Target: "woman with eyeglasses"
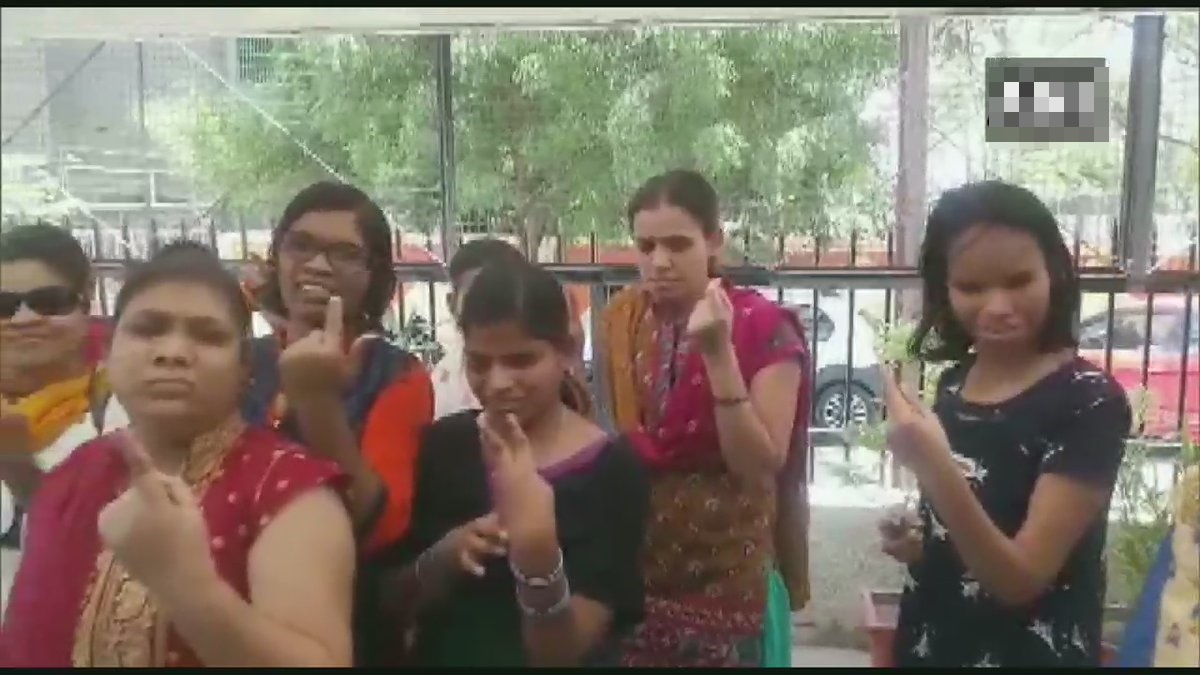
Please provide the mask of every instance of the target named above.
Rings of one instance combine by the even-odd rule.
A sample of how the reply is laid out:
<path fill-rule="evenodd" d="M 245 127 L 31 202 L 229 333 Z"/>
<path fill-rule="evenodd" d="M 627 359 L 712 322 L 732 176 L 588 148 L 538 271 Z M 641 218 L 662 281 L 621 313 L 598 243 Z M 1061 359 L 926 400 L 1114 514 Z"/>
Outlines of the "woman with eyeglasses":
<path fill-rule="evenodd" d="M 267 263 L 269 275 L 261 296 L 262 308 L 282 318 L 283 330 L 252 342 L 252 381 L 242 409 L 248 421 L 277 429 L 320 455 L 333 460 L 350 476 L 349 505 L 365 554 L 397 540 L 407 529 L 411 505 L 413 471 L 420 429 L 431 420 L 433 407 L 432 381 L 419 359 L 383 338 L 382 320 L 395 288 L 391 232 L 383 211 L 362 191 L 345 183 L 319 182 L 300 191 L 285 208 L 273 235 Z"/>
<path fill-rule="evenodd" d="M 0 235 L 0 483 L 0 500 L 4 511 L 0 526 L 5 544 L 17 546 L 20 535 L 20 510 L 28 504 L 43 474 L 61 463 L 80 443 L 127 424 L 127 416 L 111 394 L 105 374 L 87 352 L 90 327 L 88 310 L 91 281 L 91 266 L 78 241 L 66 230 L 46 223 L 9 229 Z"/>

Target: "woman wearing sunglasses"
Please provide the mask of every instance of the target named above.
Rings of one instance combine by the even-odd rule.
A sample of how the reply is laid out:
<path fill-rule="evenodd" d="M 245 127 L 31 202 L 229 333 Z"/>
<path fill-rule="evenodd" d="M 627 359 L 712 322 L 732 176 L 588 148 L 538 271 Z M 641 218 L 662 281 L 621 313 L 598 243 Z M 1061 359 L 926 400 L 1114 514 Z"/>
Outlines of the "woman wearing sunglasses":
<path fill-rule="evenodd" d="M 88 310 L 91 280 L 90 262 L 76 239 L 66 230 L 47 223 L 10 229 L 0 234 L 0 480 L 3 484 L 4 521 L 0 522 L 7 545 L 19 543 L 19 508 L 28 502 L 42 475 L 62 462 L 74 448 L 87 440 L 128 423 L 125 413 L 110 395 L 106 377 L 85 352 L 90 328 Z"/>

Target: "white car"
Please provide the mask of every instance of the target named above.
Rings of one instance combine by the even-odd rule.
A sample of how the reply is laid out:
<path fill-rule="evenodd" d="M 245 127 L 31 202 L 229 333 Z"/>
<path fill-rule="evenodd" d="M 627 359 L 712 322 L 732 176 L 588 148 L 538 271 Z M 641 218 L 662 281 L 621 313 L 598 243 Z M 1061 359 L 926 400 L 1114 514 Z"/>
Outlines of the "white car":
<path fill-rule="evenodd" d="M 813 404 L 812 423 L 814 428 L 839 429 L 850 424 L 868 424 L 878 419 L 882 392 L 877 369 L 878 360 L 875 350 L 876 332 L 863 316 L 863 310 L 878 304 L 878 291 L 857 291 L 852 314 L 849 292 L 843 290 L 818 292 L 814 308 L 814 292 L 804 289 L 784 289 L 782 305 L 797 313 L 804 327 L 814 361 Z M 777 292 L 770 288 L 766 294 L 771 299 L 778 299 Z"/>

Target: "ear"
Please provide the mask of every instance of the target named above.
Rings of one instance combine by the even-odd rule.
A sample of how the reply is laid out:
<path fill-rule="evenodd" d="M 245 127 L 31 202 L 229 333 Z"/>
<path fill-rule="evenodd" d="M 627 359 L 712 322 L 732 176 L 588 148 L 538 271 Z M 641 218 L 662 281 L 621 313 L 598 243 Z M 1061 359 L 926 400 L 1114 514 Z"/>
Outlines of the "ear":
<path fill-rule="evenodd" d="M 719 227 L 711 233 L 705 236 L 705 240 L 710 260 L 712 261 L 711 267 L 714 269 L 719 268 L 724 260 L 725 237 L 722 229 Z"/>

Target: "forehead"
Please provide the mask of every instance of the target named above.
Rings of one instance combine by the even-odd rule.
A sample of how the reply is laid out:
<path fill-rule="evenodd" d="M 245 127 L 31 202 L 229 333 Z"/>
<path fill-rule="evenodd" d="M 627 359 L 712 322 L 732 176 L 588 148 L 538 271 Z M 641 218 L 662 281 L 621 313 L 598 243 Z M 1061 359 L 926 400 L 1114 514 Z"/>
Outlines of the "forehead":
<path fill-rule="evenodd" d="M 12 292 L 23 292 L 38 288 L 49 286 L 68 286 L 68 281 L 52 268 L 41 261 L 30 259 L 24 259 L 0 263 L 0 290 Z"/>
<path fill-rule="evenodd" d="M 235 320 L 227 303 L 216 291 L 206 285 L 192 282 L 172 281 L 155 284 L 144 289 L 132 298 L 124 310 L 124 316 L 131 316 L 146 313 L 151 313 L 161 316 L 168 316 L 179 321 L 200 320 L 214 321 L 233 327 Z"/>
<path fill-rule="evenodd" d="M 703 237 L 702 226 L 686 211 L 676 206 L 664 204 L 636 212 L 633 221 L 634 235 L 639 238 L 660 238 L 684 236 L 689 237 Z"/>
<path fill-rule="evenodd" d="M 981 279 L 999 277 L 1034 270 L 1045 267 L 1045 259 L 1037 240 L 1028 233 L 1005 226 L 977 225 L 968 229 L 951 241 L 947 254 L 948 272 L 951 277 L 963 279 Z"/>
<path fill-rule="evenodd" d="M 530 336 L 517 321 L 503 321 L 498 323 L 466 327 L 465 342 L 465 350 L 470 354 L 496 356 L 515 353 L 523 353 L 552 348 L 549 343 Z"/>
<path fill-rule="evenodd" d="M 303 233 L 324 242 L 333 243 L 348 243 L 363 246 L 363 240 L 357 223 L 355 214 L 351 211 L 312 211 L 303 215 L 293 223 L 289 231 L 295 233 Z"/>

